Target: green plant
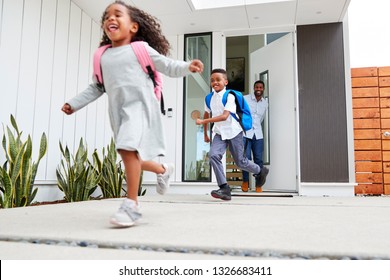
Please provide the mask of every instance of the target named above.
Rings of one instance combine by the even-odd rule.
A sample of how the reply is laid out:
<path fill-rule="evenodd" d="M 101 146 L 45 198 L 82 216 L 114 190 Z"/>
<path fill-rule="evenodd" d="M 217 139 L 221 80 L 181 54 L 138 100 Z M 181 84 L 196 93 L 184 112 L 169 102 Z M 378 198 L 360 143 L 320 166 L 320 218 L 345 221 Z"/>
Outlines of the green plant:
<path fill-rule="evenodd" d="M 104 198 L 116 198 L 121 197 L 122 191 L 127 192 L 123 187 L 123 183 L 125 178 L 125 175 L 120 162 L 117 162 L 117 153 L 113 139 L 111 139 L 110 145 L 107 145 L 107 155 L 106 155 L 104 147 L 102 151 L 103 160 L 100 160 L 99 156 L 96 150 L 94 151 L 93 156 L 94 165 L 97 172 L 102 175 L 100 180 L 98 184 L 99 184 Z"/>
<path fill-rule="evenodd" d="M 146 189 L 143 189 L 142 187 L 143 175 L 143 171 L 141 171 L 140 181 L 138 191 L 138 196 L 144 196 L 146 193 Z"/>
<path fill-rule="evenodd" d="M 122 168 L 121 161 L 117 162 L 117 152 L 114 141 L 112 138 L 109 145 L 107 145 L 107 155 L 106 155 L 104 147 L 102 152 L 103 160 L 100 160 L 99 156 L 96 150 L 93 154 L 94 164 L 96 171 L 102 175 L 99 185 L 102 191 L 103 197 L 108 198 L 116 198 L 122 196 L 122 191 L 126 193 L 127 192 L 125 188 L 123 188 L 123 184 L 126 180 L 126 176 L 124 171 Z M 144 196 L 147 190 L 142 188 L 142 177 L 143 173 L 141 172 L 140 184 L 138 191 L 138 196 Z"/>
<path fill-rule="evenodd" d="M 72 202 L 89 200 L 92 194 L 98 186 L 98 183 L 101 179 L 101 174 L 97 172 L 88 159 L 88 150 L 84 145 L 81 137 L 77 151 L 75 156 L 71 155 L 67 146 L 64 149 L 61 143 L 59 143 L 61 152 L 63 157 L 59 166 L 56 171 L 58 187 L 65 195 L 64 199 L 68 202 Z"/>
<path fill-rule="evenodd" d="M 37 171 L 40 161 L 45 154 L 47 149 L 47 139 L 45 133 L 42 134 L 40 141 L 39 155 L 36 162 L 32 162 L 32 141 L 29 134 L 25 142 L 21 140 L 22 132 L 20 131 L 13 115 L 11 115 L 10 118 L 11 124 L 14 129 L 15 135 L 7 125 L 6 133 L 5 131 L 3 126 L 4 134 L 2 140 L 2 145 L 5 152 L 6 160 L 2 167 L 0 167 L 0 207 L 7 208 L 29 206 L 37 194 L 38 189 L 33 187 Z M 8 135 L 8 142 L 7 139 L 6 134 Z"/>

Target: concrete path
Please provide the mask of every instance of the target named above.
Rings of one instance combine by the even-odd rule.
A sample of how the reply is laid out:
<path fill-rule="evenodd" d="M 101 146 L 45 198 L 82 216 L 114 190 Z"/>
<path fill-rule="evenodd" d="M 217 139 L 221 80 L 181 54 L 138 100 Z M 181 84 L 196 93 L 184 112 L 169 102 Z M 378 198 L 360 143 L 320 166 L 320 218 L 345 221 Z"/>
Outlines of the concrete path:
<path fill-rule="evenodd" d="M 275 197 L 264 195 L 260 197 L 244 196 L 236 196 L 229 202 L 214 199 L 208 195 L 179 195 L 169 194 L 164 196 L 152 195 L 140 197 L 143 218 L 141 223 L 135 227 L 122 229 L 113 228 L 108 222 L 109 216 L 116 211 L 122 199 L 110 199 L 36 206 L 0 210 L 0 260 L 38 260 L 49 259 L 66 260 L 89 259 L 93 260 L 128 259 L 146 260 L 195 259 L 199 260 L 220 259 L 390 259 L 390 197 L 353 197 L 345 198 L 323 197 L 301 197 L 297 196 Z"/>

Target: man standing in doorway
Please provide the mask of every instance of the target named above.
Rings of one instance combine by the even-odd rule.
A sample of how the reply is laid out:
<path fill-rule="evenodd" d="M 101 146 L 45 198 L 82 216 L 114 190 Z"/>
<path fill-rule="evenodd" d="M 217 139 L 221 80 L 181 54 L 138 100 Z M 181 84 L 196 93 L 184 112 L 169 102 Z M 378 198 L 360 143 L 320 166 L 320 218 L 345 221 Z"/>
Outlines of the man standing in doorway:
<path fill-rule="evenodd" d="M 254 93 L 244 96 L 249 105 L 251 111 L 253 122 L 253 127 L 251 130 L 247 131 L 243 138 L 244 143 L 244 147 L 246 147 L 246 156 L 250 161 L 252 158 L 253 153 L 253 159 L 256 164 L 263 168 L 263 155 L 264 143 L 262 127 L 262 123 L 264 119 L 266 112 L 268 108 L 268 101 L 263 97 L 264 89 L 265 89 L 264 82 L 259 80 L 254 83 Z M 249 186 L 249 173 L 246 171 L 242 171 L 243 175 L 243 183 L 241 187 L 243 192 L 248 192 Z M 262 186 L 256 186 L 256 192 L 262 192 Z"/>

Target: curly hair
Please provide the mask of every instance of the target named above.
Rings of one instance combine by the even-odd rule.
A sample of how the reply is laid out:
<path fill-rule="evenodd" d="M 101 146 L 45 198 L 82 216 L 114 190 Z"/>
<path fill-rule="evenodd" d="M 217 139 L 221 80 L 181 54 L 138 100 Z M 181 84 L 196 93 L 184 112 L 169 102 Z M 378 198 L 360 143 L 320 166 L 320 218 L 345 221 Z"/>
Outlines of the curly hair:
<path fill-rule="evenodd" d="M 102 16 L 101 21 L 101 26 L 103 30 L 103 35 L 100 44 L 100 46 L 111 44 L 111 41 L 108 37 L 104 30 L 103 26 L 107 10 L 110 6 L 114 4 L 118 4 L 122 5 L 127 8 L 130 17 L 132 21 L 138 23 L 139 27 L 136 36 L 131 41 L 144 41 L 146 42 L 159 53 L 165 55 L 169 55 L 170 45 L 166 37 L 162 33 L 161 27 L 159 23 L 157 18 L 133 6 L 131 6 L 122 1 L 115 1 L 107 7 Z"/>

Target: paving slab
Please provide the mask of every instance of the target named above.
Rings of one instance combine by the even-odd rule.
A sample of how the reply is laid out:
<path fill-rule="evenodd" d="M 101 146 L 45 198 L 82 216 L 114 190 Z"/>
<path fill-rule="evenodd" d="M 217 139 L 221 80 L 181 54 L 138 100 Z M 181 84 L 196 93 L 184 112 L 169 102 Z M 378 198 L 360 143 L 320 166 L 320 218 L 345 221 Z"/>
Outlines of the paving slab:
<path fill-rule="evenodd" d="M 81 202 L 43 205 L 0 210 L 0 259 L 176 259 L 244 259 L 248 258 L 269 259 L 390 259 L 390 197 L 349 197 L 345 198 L 288 196 L 279 197 L 271 196 L 235 196 L 228 202 L 214 199 L 208 195 L 183 195 L 169 194 L 164 196 L 152 195 L 140 197 L 140 201 L 143 218 L 139 225 L 129 228 L 113 228 L 108 222 L 109 216 L 116 211 L 122 199 L 106 199 Z"/>

